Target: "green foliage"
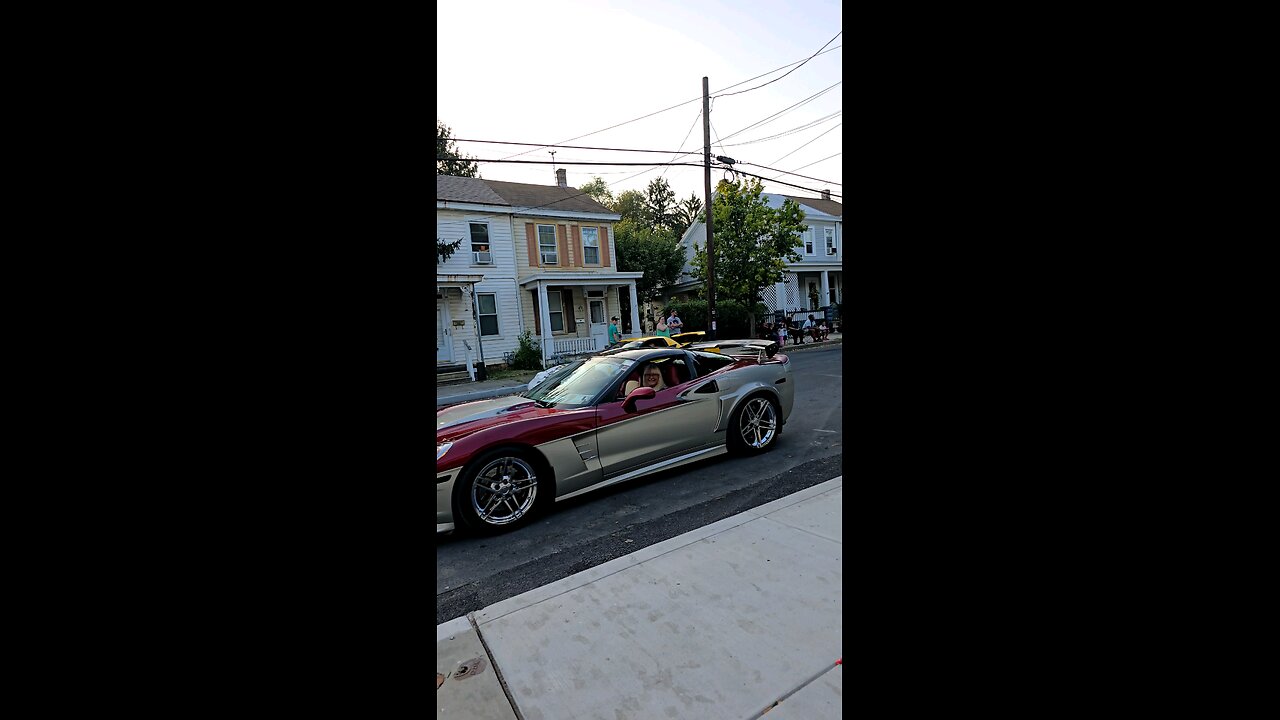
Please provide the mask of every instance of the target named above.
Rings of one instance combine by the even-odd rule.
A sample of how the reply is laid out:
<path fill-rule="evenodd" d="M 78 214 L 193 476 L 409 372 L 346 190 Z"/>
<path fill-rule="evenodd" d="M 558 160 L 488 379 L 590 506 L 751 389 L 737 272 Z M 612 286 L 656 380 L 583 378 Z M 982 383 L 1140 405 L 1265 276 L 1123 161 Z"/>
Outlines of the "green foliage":
<path fill-rule="evenodd" d="M 606 182 L 597 175 L 588 182 L 579 186 L 579 190 L 601 204 L 612 209 L 615 203 L 615 199 Z"/>
<path fill-rule="evenodd" d="M 645 193 L 645 221 L 648 227 L 655 230 L 660 229 L 665 229 L 678 236 L 677 226 L 679 222 L 677 214 L 678 206 L 676 202 L 674 192 L 667 181 L 660 177 L 650 182 Z"/>
<path fill-rule="evenodd" d="M 621 215 L 623 220 L 629 220 L 635 224 L 647 227 L 647 222 L 645 218 L 645 205 L 646 201 L 644 193 L 634 190 L 628 190 L 623 192 L 618 196 L 612 209 Z"/>
<path fill-rule="evenodd" d="M 770 208 L 766 199 L 762 197 L 762 185 L 759 180 L 751 179 L 743 182 L 720 181 L 713 203 L 713 231 L 717 309 L 724 300 L 735 300 L 744 307 L 754 307 L 759 300 L 762 289 L 783 279 L 787 263 L 801 260 L 798 250 L 802 245 L 801 234 L 807 227 L 804 223 L 804 215 L 798 204 L 788 198 L 779 209 Z M 705 247 L 695 245 L 695 254 L 692 264 L 694 277 L 706 283 L 708 258 Z"/>
<path fill-rule="evenodd" d="M 471 158 L 461 155 L 452 139 L 451 129 L 437 119 L 437 174 L 476 178 L 480 177 L 477 163 Z"/>
<path fill-rule="evenodd" d="M 463 241 L 462 237 L 453 243 L 449 243 L 437 238 L 437 266 L 441 263 L 446 262 L 453 253 L 458 250 Z"/>
<path fill-rule="evenodd" d="M 752 318 L 743 304 L 731 299 L 718 299 L 716 304 L 717 316 L 717 338 L 722 339 L 739 339 L 752 337 Z M 707 331 L 707 300 L 699 298 L 685 301 L 673 301 L 668 304 L 666 317 L 672 308 L 677 310 L 684 324 L 683 332 Z M 767 313 L 767 308 L 761 302 L 756 305 L 756 315 Z"/>
<path fill-rule="evenodd" d="M 647 228 L 632 219 L 624 219 L 613 226 L 619 270 L 625 272 L 643 272 L 644 276 L 636 280 L 636 290 L 639 300 L 643 302 L 655 299 L 667 288 L 679 281 L 685 258 L 684 253 L 670 230 Z"/>
<path fill-rule="evenodd" d="M 533 339 L 532 334 L 528 329 L 518 335 L 518 348 L 514 353 L 509 365 L 512 369 L 531 370 L 542 370 L 542 364 L 540 342 Z"/>
<path fill-rule="evenodd" d="M 694 193 L 690 197 L 683 200 L 677 206 L 676 215 L 678 219 L 677 235 L 681 237 L 686 230 L 692 225 L 701 220 L 705 203 Z"/>

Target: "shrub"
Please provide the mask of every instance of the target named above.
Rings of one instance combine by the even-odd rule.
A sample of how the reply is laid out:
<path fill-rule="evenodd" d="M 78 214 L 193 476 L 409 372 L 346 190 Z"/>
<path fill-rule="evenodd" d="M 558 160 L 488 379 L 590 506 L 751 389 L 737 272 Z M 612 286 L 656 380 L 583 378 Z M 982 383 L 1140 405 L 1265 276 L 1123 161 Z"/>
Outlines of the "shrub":
<path fill-rule="evenodd" d="M 723 299 L 717 301 L 717 335 L 719 339 L 749 338 L 749 322 L 748 313 L 741 303 L 734 300 Z M 671 301 L 667 307 L 668 314 L 671 309 L 677 310 L 684 323 L 684 332 L 707 331 L 707 302 L 704 298 L 684 301 Z M 757 312 L 764 312 L 764 304 L 757 304 Z"/>
<path fill-rule="evenodd" d="M 510 364 L 511 369 L 532 370 L 542 370 L 540 342 L 533 339 L 531 332 L 526 330 L 518 336 L 518 347 L 512 356 Z"/>

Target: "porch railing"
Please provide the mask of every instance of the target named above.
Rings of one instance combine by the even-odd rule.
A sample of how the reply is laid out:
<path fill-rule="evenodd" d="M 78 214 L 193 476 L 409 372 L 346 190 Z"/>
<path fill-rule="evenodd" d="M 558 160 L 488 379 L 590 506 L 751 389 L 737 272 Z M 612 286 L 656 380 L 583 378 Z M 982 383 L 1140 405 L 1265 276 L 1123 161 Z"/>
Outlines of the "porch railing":
<path fill-rule="evenodd" d="M 554 339 L 553 354 L 560 356 L 571 356 L 585 354 L 594 352 L 598 349 L 596 346 L 596 338 L 592 337 L 582 338 Z"/>

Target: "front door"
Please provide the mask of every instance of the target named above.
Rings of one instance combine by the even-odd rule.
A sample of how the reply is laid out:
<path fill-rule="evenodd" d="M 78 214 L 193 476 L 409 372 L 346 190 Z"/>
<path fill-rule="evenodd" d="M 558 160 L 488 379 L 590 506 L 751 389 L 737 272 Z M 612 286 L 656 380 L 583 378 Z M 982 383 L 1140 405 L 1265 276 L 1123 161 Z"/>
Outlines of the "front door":
<path fill-rule="evenodd" d="M 590 336 L 595 339 L 595 350 L 601 350 L 608 345 L 608 320 L 605 316 L 605 307 L 603 299 L 590 299 L 588 303 L 589 309 Z"/>
<path fill-rule="evenodd" d="M 442 305 L 438 299 L 437 308 L 437 362 L 451 362 L 453 358 L 450 320 L 447 305 Z"/>

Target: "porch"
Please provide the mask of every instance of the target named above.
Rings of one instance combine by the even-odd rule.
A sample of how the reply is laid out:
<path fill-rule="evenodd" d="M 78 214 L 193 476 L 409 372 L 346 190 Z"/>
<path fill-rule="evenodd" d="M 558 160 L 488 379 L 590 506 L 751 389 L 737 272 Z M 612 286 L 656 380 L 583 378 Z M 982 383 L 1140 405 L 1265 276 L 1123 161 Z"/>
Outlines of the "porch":
<path fill-rule="evenodd" d="M 530 301 L 524 312 L 524 325 L 539 340 L 544 366 L 602 350 L 609 344 L 608 327 L 613 316 L 621 318 L 623 302 L 620 293 L 628 293 L 630 326 L 639 328 L 639 314 L 635 286 L 636 279 L 643 277 L 643 273 L 612 272 L 608 273 L 580 272 L 543 272 L 519 280 L 522 298 Z"/>

